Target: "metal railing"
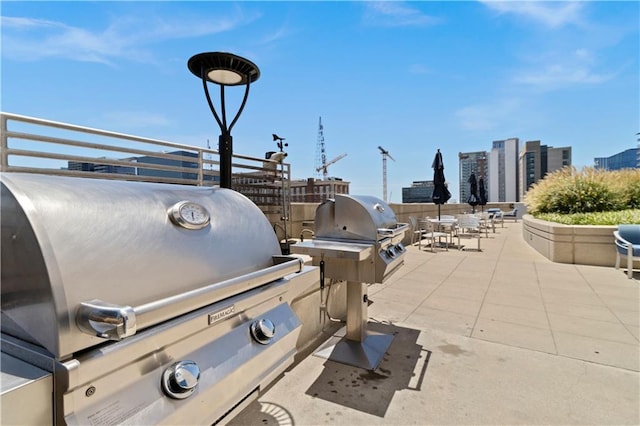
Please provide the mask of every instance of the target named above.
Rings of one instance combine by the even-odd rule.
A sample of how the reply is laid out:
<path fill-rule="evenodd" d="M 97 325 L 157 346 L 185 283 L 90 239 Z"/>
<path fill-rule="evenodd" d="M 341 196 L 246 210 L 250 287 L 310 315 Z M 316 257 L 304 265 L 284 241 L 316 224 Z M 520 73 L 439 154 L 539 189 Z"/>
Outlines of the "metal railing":
<path fill-rule="evenodd" d="M 219 152 L 215 150 L 47 120 L 9 113 L 0 112 L 0 172 L 21 172 L 68 176 L 206 186 L 219 185 Z M 232 188 L 246 196 L 268 213 L 277 213 L 288 217 L 290 190 L 290 164 L 249 156 L 234 154 L 232 165 Z"/>

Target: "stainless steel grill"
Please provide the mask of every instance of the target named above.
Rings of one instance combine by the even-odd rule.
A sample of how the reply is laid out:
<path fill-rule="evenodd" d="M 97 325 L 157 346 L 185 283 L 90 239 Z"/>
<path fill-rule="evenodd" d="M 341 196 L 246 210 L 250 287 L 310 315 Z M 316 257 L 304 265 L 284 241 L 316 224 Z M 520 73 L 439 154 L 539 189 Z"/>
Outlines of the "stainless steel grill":
<path fill-rule="evenodd" d="M 393 338 L 392 336 L 369 332 L 366 326 L 368 318 L 367 311 L 368 304 L 367 283 L 381 283 L 403 265 L 406 249 L 401 242 L 408 228 L 408 224 L 398 223 L 394 212 L 386 203 L 374 197 L 339 194 L 317 207 L 315 218 L 315 239 L 291 246 L 291 252 L 312 255 L 314 265 L 319 265 L 323 275 L 331 279 L 347 281 L 347 321 L 345 338 L 329 350 L 319 351 L 333 360 L 373 370 L 377 367 Z"/>
<path fill-rule="evenodd" d="M 21 360 L 54 376 L 52 422 L 60 424 L 211 424 L 246 403 L 292 363 L 301 324 L 284 297 L 293 286 L 307 286 L 318 280 L 312 267 L 304 266 L 298 258 L 280 255 L 279 242 L 264 214 L 247 198 L 232 190 L 151 183 L 99 180 L 15 173 L 0 174 L 2 185 L 1 214 L 1 324 L 3 357 Z M 15 373 L 3 371 L 3 379 Z"/>
<path fill-rule="evenodd" d="M 361 258 L 371 251 L 371 255 L 356 263 L 350 260 L 340 261 L 340 257 L 326 264 L 327 276 L 338 279 L 371 283 L 381 283 L 404 263 L 405 248 L 401 242 L 408 227 L 407 224 L 398 223 L 394 212 L 387 204 L 375 197 L 358 195 L 346 195 L 342 194 L 320 205 L 316 211 L 315 222 L 315 241 L 312 245 L 318 247 L 324 246 L 340 252 L 342 247 L 361 252 Z"/>

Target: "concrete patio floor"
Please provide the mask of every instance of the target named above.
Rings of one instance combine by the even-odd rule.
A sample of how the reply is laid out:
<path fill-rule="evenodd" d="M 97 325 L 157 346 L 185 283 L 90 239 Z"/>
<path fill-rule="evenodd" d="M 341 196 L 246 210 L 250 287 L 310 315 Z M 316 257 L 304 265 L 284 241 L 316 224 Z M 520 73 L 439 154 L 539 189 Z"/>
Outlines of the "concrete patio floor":
<path fill-rule="evenodd" d="M 404 267 L 384 283 L 369 286 L 369 330 L 395 334 L 394 339 L 378 369 L 370 371 L 341 364 L 316 356 L 305 357 L 234 419 L 231 425 L 369 425 L 448 424 L 501 425 L 506 424 L 603 425 L 640 424 L 640 272 L 629 280 L 624 271 L 615 268 L 552 263 L 523 242 L 521 223 L 509 222 L 481 241 L 482 251 L 435 251 L 409 247 Z M 465 245 L 475 248 L 475 241 L 466 240 Z"/>

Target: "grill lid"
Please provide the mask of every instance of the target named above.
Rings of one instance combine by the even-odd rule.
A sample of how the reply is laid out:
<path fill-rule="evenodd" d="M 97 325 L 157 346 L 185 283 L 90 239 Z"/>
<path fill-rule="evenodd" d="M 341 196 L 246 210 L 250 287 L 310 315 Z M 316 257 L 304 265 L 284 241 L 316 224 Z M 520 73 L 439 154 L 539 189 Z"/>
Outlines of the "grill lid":
<path fill-rule="evenodd" d="M 315 238 L 374 242 L 391 233 L 399 227 L 395 213 L 385 202 L 373 196 L 359 195 L 336 194 L 335 199 L 329 199 L 317 208 L 315 219 Z"/>
<path fill-rule="evenodd" d="M 268 269 L 274 265 L 274 255 L 280 255 L 279 242 L 267 219 L 257 206 L 241 194 L 227 189 L 183 186 L 164 184 L 76 178 L 16 173 L 0 174 L 2 184 L 1 215 L 1 281 L 2 331 L 44 347 L 56 357 L 62 358 L 76 351 L 104 342 L 103 339 L 83 333 L 76 324 L 76 317 L 82 302 L 99 300 L 120 306 L 143 306 L 153 309 L 153 303 L 221 282 L 227 283 L 237 277 Z M 184 201 L 192 203 L 183 213 L 183 219 L 193 222 L 183 227 L 175 217 L 177 205 Z"/>

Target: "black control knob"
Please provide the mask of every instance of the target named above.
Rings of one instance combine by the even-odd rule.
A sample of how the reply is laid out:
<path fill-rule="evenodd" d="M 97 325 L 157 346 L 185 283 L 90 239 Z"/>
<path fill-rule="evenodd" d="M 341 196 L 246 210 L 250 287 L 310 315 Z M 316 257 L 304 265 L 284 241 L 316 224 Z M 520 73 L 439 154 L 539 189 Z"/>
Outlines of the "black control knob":
<path fill-rule="evenodd" d="M 251 334 L 255 341 L 259 343 L 264 345 L 269 344 L 271 340 L 275 334 L 275 326 L 271 320 L 265 318 L 256 321 L 251 324 L 250 329 Z"/>

